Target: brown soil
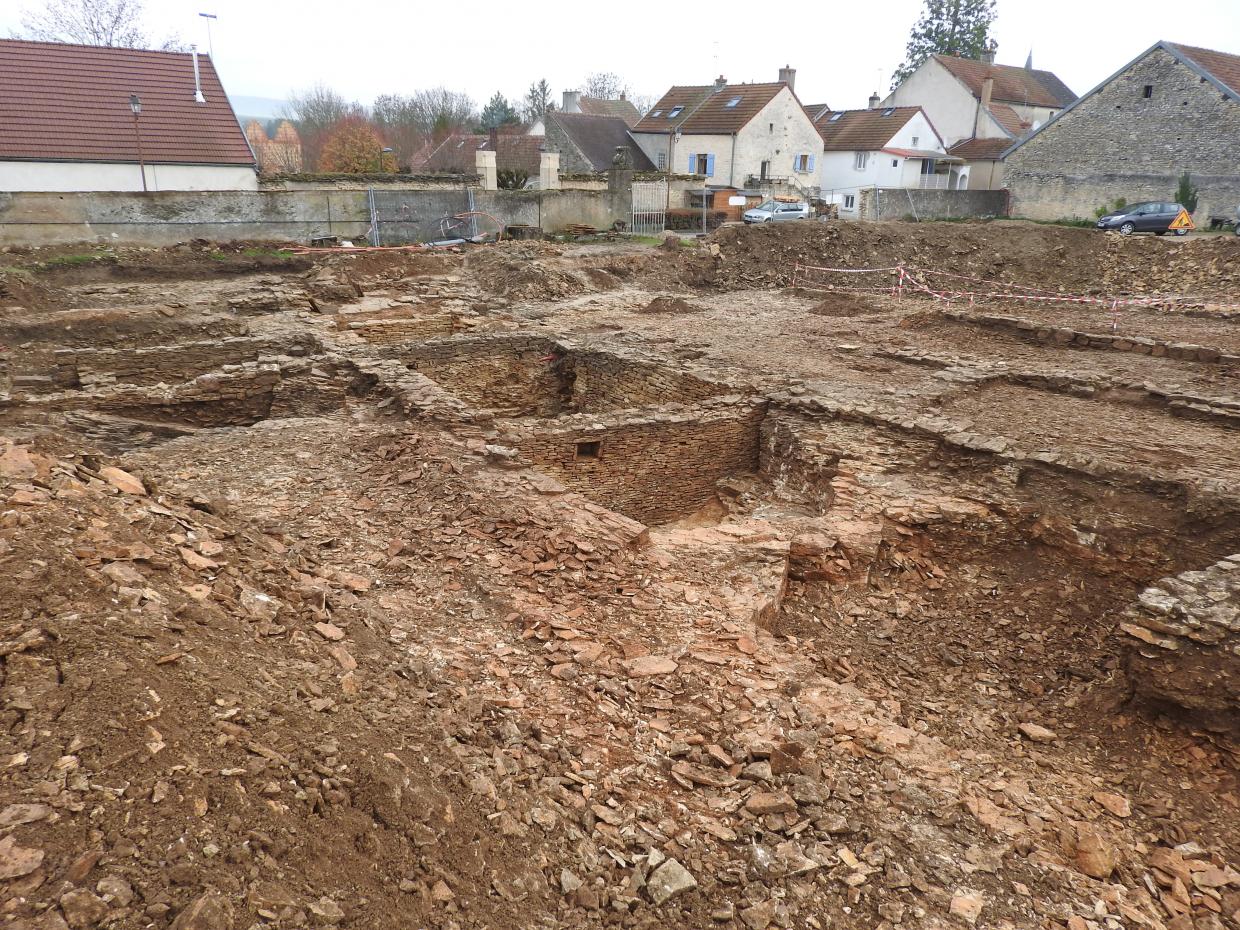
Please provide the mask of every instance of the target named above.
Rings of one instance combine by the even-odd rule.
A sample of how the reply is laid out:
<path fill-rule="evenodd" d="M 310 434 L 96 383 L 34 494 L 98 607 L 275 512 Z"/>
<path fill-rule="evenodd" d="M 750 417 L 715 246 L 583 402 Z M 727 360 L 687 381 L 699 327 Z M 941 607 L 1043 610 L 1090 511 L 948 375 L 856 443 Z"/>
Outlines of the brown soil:
<path fill-rule="evenodd" d="M 1240 364 L 1056 347 L 945 319 L 930 300 L 789 291 L 791 263 L 916 264 L 1066 290 L 1235 287 L 1240 251 L 1231 240 L 1133 241 L 1033 224 L 819 224 L 722 230 L 702 246 L 663 248 L 508 243 L 439 253 L 340 252 L 287 260 L 243 247 L 111 251 L 97 264 L 47 263 L 83 252 L 7 252 L 0 275 L 0 907 L 12 928 L 446 927 L 781 927 L 1240 930 L 1240 745 L 1225 724 L 1149 700 L 1125 672 L 1124 613 L 1149 583 L 1240 553 Z M 1123 314 L 1124 333 L 1231 348 L 1231 319 L 1137 311 Z M 678 518 L 648 528 L 616 512 L 637 490 L 655 504 L 696 484 Z M 1094 332 L 1096 310 L 977 307 Z M 700 480 L 725 458 L 749 463 L 716 481 Z"/>

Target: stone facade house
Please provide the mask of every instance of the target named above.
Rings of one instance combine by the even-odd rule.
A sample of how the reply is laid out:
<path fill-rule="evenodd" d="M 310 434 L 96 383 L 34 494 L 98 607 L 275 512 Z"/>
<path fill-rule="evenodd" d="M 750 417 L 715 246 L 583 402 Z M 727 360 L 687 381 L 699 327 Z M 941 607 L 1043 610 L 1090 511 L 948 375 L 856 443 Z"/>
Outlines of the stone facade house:
<path fill-rule="evenodd" d="M 840 216 L 856 218 L 861 206 L 861 190 L 868 188 L 912 188 L 957 189 L 961 186 L 960 159 L 949 156 L 937 131 L 920 107 L 883 107 L 870 109 L 821 112 L 815 120 L 822 142 L 820 176 L 821 198 L 824 202 L 838 204 Z"/>
<path fill-rule="evenodd" d="M 708 187 L 749 188 L 777 179 L 795 190 L 817 193 L 817 160 L 822 150 L 822 139 L 793 90 L 794 69 L 783 68 L 778 82 L 751 84 L 728 84 L 722 76 L 711 86 L 673 86 L 633 128 L 632 136 L 658 170 L 703 176 Z"/>
<path fill-rule="evenodd" d="M 200 54 L 0 39 L 0 191 L 162 191 L 257 190 L 257 161 L 209 57 Z"/>
<path fill-rule="evenodd" d="M 627 151 L 630 166 L 639 171 L 653 171 L 655 166 L 630 135 L 627 125 L 622 118 L 549 111 L 545 119 L 545 151 L 560 153 L 560 170 L 569 174 L 600 173 L 612 167 L 617 148 Z"/>
<path fill-rule="evenodd" d="M 1159 41 L 1028 137 L 1014 144 L 1005 153 L 1007 183 L 1012 193 L 1012 214 L 1038 219 L 1091 218 L 1097 209 L 1122 197 L 1128 202 L 1175 199 L 1179 176 L 1187 170 L 1199 192 L 1197 223 L 1212 217 L 1233 219 L 1240 196 L 1240 56 Z"/>
<path fill-rule="evenodd" d="M 1044 124 L 1075 100 L 1075 94 L 1052 72 L 1033 69 L 1031 56 L 1024 67 L 996 64 L 991 53 L 981 61 L 933 54 L 881 103 L 884 107 L 920 106 L 939 131 L 951 154 L 964 160 L 970 189 L 999 189 L 1003 187 L 1002 153 L 1014 142 Z M 877 104 L 877 95 L 870 101 Z"/>

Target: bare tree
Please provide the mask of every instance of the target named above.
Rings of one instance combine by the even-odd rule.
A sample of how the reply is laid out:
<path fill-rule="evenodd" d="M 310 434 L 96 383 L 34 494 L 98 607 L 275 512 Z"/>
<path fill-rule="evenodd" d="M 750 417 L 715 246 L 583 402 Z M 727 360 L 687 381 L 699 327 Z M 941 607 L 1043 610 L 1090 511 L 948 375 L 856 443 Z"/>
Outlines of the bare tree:
<path fill-rule="evenodd" d="M 395 94 L 386 94 L 376 97 L 371 108 L 372 119 L 385 143 L 394 148 L 399 166 L 408 166 L 427 140 L 420 123 L 418 112 L 412 98 Z"/>
<path fill-rule="evenodd" d="M 323 146 L 334 127 L 348 117 L 366 116 L 365 109 L 358 103 L 348 101 L 336 91 L 320 83 L 307 91 L 291 94 L 283 115 L 295 125 L 301 138 L 303 159 L 306 170 L 317 170 Z"/>
<path fill-rule="evenodd" d="M 182 51 L 186 48 L 177 35 L 170 36 L 157 46 L 141 25 L 144 9 L 141 0 L 46 0 L 44 7 L 28 9 L 22 16 L 22 32 L 16 37 L 38 41 L 71 43 L 98 46 L 138 48 L 156 48 L 169 51 Z"/>
<path fill-rule="evenodd" d="M 411 100 L 417 123 L 426 138 L 438 142 L 456 130 L 473 124 L 476 120 L 476 109 L 473 101 L 468 95 L 442 87 L 416 91 Z"/>
<path fill-rule="evenodd" d="M 583 87 L 583 95 L 596 99 L 617 99 L 623 94 L 627 94 L 628 86 L 619 75 L 611 72 L 595 72 L 586 77 Z"/>

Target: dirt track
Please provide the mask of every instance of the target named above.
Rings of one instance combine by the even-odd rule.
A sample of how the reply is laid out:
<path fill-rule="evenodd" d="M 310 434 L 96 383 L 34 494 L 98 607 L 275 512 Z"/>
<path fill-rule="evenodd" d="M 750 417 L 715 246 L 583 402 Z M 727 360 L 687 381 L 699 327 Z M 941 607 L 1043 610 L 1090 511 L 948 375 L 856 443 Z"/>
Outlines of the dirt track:
<path fill-rule="evenodd" d="M 127 251 L 82 263 L 49 253 L 0 255 L 0 642 L 5 745 L 0 748 L 0 883 L 8 925 L 38 927 L 696 927 L 1240 928 L 1240 794 L 1237 734 L 1240 564 L 1221 587 L 1192 573 L 1240 551 L 1240 318 L 1221 310 L 1107 312 L 790 289 L 792 264 L 902 263 L 1080 294 L 1189 294 L 1240 303 L 1240 240 L 1128 240 L 1028 224 L 811 225 L 722 231 L 700 248 L 508 244 L 455 254 L 366 253 L 306 259 L 264 249 Z M 1173 574 L 1172 596 L 1205 584 L 1213 613 L 1170 647 L 1150 644 L 1194 616 L 1170 607 L 1145 641 L 1130 632 L 1142 589 Z M 1172 662 L 1169 670 L 1128 674 L 1143 651 Z M 1028 328 L 996 328 L 987 315 L 1022 317 Z M 1069 333 L 1106 333 L 1116 344 L 1088 345 Z"/>

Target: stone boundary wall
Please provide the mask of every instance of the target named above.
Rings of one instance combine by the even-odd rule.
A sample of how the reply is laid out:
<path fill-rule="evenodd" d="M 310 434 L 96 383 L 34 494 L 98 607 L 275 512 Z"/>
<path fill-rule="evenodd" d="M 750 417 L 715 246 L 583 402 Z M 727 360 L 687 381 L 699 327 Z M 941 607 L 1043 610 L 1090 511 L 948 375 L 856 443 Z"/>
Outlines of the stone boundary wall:
<path fill-rule="evenodd" d="M 932 190 L 897 188 L 871 188 L 859 189 L 859 218 L 866 220 L 937 220 L 967 217 L 1000 217 L 1008 215 L 1008 195 L 1006 190 Z"/>
<path fill-rule="evenodd" d="M 939 311 L 944 319 L 987 328 L 1004 330 L 1038 343 L 1117 351 L 1207 363 L 1240 364 L 1240 356 L 1225 353 L 1219 349 L 1187 343 L 1169 343 L 1144 337 L 1089 333 L 1018 317 L 978 314 L 959 311 Z"/>
<path fill-rule="evenodd" d="M 591 500 L 647 524 L 664 523 L 693 513 L 714 498 L 717 481 L 731 474 L 756 472 L 758 465 L 759 427 L 765 412 L 765 404 L 744 402 L 701 407 L 685 412 L 631 411 L 602 416 L 583 414 L 547 421 L 522 420 L 508 424 L 514 445 L 525 459 Z M 582 450 L 582 443 L 598 443 L 596 451 Z"/>
<path fill-rule="evenodd" d="M 200 238 L 215 241 L 266 241 L 308 243 L 312 237 L 327 236 L 362 239 L 371 225 L 367 191 L 319 187 L 310 189 L 239 191 L 169 192 L 0 193 L 0 242 L 10 245 L 37 246 L 83 242 L 163 246 Z M 629 220 L 630 191 L 474 191 L 474 209 L 493 215 L 500 223 L 532 225 L 553 233 L 578 222 L 605 230 L 617 220 Z M 380 229 L 437 236 L 435 220 L 462 211 L 466 187 L 419 190 L 387 190 L 386 197 L 399 197 L 400 207 Z"/>
<path fill-rule="evenodd" d="M 1149 698 L 1171 702 L 1240 730 L 1240 554 L 1234 554 L 1203 569 L 1165 578 L 1143 592 L 1136 603 L 1120 618 L 1119 633 L 1126 641 L 1128 678 L 1137 692 Z"/>

